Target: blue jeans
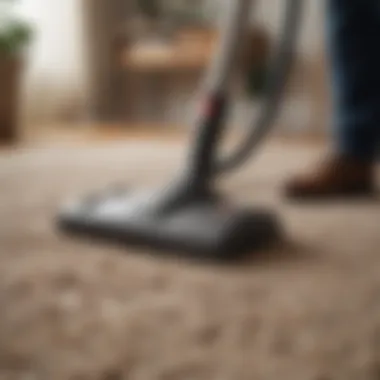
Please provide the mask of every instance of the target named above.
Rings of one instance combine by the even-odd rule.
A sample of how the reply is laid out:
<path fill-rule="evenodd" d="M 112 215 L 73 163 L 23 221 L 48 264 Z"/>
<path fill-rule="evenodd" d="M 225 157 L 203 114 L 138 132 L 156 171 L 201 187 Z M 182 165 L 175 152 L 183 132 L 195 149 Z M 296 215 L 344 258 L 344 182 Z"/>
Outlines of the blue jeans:
<path fill-rule="evenodd" d="M 374 160 L 380 140 L 380 0 L 327 0 L 328 21 L 327 30 L 329 52 L 331 59 L 332 83 L 334 114 L 334 141 L 336 145 L 336 150 L 340 153 L 365 160 Z"/>

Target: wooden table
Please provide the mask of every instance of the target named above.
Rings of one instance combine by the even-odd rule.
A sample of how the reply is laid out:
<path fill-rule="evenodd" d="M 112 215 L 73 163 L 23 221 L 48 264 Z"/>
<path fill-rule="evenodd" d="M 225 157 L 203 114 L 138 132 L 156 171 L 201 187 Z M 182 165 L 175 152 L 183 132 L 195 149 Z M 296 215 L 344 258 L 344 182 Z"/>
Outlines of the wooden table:
<path fill-rule="evenodd" d="M 205 69 L 209 64 L 213 54 L 217 39 L 217 32 L 208 30 L 206 31 L 193 29 L 195 30 L 186 30 L 181 32 L 169 42 L 161 42 L 147 41 L 134 44 L 130 46 L 123 52 L 122 61 L 123 65 L 128 71 L 142 73 L 182 71 Z"/>

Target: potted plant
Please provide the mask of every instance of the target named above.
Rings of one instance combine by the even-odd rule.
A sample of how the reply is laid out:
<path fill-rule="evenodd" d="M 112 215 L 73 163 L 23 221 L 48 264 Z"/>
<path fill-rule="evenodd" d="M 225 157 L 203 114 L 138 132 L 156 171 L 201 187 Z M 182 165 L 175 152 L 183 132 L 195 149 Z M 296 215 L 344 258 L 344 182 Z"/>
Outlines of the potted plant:
<path fill-rule="evenodd" d="M 14 8 L 15 4 L 15 0 L 1 1 L 0 8 L 0 99 L 0 143 L 11 143 L 17 141 L 19 132 L 18 123 L 19 108 L 20 80 L 22 75 L 23 57 L 25 50 L 31 39 L 32 35 L 32 30 L 29 24 L 17 16 Z"/>

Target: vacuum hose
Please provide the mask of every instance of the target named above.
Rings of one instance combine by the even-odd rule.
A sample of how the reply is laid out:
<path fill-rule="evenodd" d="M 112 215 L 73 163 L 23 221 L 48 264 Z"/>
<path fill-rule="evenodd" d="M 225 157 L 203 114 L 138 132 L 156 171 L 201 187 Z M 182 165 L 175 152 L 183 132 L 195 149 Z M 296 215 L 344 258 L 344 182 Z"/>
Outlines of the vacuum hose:
<path fill-rule="evenodd" d="M 257 151 L 257 148 L 265 137 L 269 134 L 273 127 L 281 105 L 286 84 L 295 54 L 296 43 L 302 18 L 302 7 L 305 0 L 287 0 L 280 40 L 273 57 L 273 61 L 270 66 L 265 91 L 265 96 L 264 103 L 258 118 L 253 124 L 250 133 L 244 140 L 239 148 L 227 157 L 222 158 L 217 161 L 214 168 L 215 173 L 223 173 L 231 170 L 241 165 L 250 157 L 252 153 Z"/>

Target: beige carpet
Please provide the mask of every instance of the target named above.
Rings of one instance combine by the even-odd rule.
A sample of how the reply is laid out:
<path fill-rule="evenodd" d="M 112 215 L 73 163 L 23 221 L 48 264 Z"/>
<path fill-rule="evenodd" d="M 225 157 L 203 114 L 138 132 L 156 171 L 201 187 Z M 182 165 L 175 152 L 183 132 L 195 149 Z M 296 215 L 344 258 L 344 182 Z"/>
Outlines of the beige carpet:
<path fill-rule="evenodd" d="M 69 240 L 54 232 L 53 221 L 58 206 L 68 197 L 111 184 L 125 181 L 142 186 L 163 182 L 178 165 L 181 151 L 174 146 L 139 142 L 82 148 L 28 149 L 0 154 L 0 379 L 93 380 L 373 380 L 380 379 L 380 203 L 375 200 L 312 206 L 289 205 L 278 196 L 281 182 L 289 174 L 312 162 L 318 153 L 315 149 L 272 144 L 251 164 L 223 185 L 242 202 L 257 202 L 278 208 L 287 228 L 290 244 L 249 261 L 245 266 L 230 268 L 206 267 L 156 259 L 123 250 Z"/>

